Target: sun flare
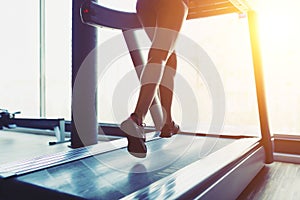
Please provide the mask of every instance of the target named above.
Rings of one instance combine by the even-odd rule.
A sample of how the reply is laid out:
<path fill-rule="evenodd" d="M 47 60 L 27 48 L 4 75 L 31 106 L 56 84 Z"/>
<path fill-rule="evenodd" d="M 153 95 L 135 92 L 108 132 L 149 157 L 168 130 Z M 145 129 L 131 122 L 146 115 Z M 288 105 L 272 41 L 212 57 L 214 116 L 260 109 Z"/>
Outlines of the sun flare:
<path fill-rule="evenodd" d="M 299 23 L 300 15 L 297 9 L 300 8 L 300 2 L 294 0 L 280 1 L 276 0 L 270 1 L 259 6 L 258 12 L 259 20 L 259 30 L 260 38 L 263 54 L 263 59 L 268 62 L 273 62 L 277 59 L 287 61 L 295 60 L 296 52 L 299 52 L 300 39 L 299 38 L 300 32 L 300 28 Z M 280 65 L 280 60 L 276 62 Z"/>

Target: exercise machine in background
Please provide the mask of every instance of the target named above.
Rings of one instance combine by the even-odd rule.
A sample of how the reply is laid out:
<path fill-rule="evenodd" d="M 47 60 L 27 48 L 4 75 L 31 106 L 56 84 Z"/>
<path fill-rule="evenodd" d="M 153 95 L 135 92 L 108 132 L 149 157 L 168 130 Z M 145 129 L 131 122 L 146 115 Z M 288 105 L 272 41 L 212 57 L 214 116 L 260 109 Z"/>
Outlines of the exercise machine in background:
<path fill-rule="evenodd" d="M 22 131 L 33 132 L 33 129 L 40 130 L 39 134 L 45 133 L 46 130 L 50 130 L 51 134 L 51 135 L 55 135 L 57 141 L 53 141 L 49 142 L 49 145 L 53 145 L 68 142 L 71 140 L 66 138 L 65 125 L 65 120 L 62 118 L 55 119 L 37 118 L 16 118 L 16 115 L 21 113 L 20 111 L 12 113 L 5 109 L 0 109 L 0 130 L 4 128 L 8 129 L 13 129 L 14 131 L 18 131 L 18 130 Z"/>

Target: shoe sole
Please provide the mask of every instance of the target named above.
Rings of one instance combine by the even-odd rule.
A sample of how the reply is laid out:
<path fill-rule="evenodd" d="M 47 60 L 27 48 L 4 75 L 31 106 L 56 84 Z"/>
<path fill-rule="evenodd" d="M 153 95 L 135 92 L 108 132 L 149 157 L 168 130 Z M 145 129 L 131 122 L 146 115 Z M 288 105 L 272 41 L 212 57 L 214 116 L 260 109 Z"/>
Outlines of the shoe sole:
<path fill-rule="evenodd" d="M 168 138 L 172 137 L 172 136 L 177 134 L 179 132 L 175 133 L 161 133 L 159 136 L 162 138 Z"/>
<path fill-rule="evenodd" d="M 145 144 L 145 139 L 144 139 L 142 134 L 139 134 L 139 131 L 134 124 L 135 123 L 129 120 L 131 119 L 128 119 L 121 123 L 121 129 L 124 133 L 125 132 L 128 142 L 127 151 L 132 155 L 139 158 L 145 158 L 147 153 L 147 148 Z"/>
<path fill-rule="evenodd" d="M 161 132 L 159 136 L 162 138 L 169 138 L 173 136 L 174 135 L 178 134 L 180 131 L 180 129 L 179 129 L 175 132 Z"/>

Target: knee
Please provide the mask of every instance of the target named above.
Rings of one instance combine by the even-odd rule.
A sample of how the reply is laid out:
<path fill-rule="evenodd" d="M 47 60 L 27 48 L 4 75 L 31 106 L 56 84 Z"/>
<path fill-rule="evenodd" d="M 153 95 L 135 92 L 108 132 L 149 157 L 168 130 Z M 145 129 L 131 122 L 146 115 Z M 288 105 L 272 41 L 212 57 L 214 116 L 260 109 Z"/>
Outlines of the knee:
<path fill-rule="evenodd" d="M 148 56 L 148 63 L 162 64 L 162 65 L 166 63 L 168 59 L 168 56 L 169 52 L 164 50 L 152 48 L 153 49 L 150 49 Z"/>
<path fill-rule="evenodd" d="M 173 79 L 175 77 L 177 66 L 177 57 L 175 52 L 173 52 L 168 59 L 166 64 L 165 67 L 164 72 L 163 79 L 171 79 L 169 78 Z"/>
<path fill-rule="evenodd" d="M 141 79 L 142 84 L 148 84 L 150 83 L 159 84 L 162 78 L 164 71 L 164 70 L 168 55 L 168 52 L 152 48 L 154 49 L 150 49 L 147 63 L 143 70 L 142 74 Z"/>
<path fill-rule="evenodd" d="M 168 59 L 166 65 L 166 67 L 171 68 L 174 70 L 178 69 L 177 68 L 177 56 L 175 52 L 173 52 Z"/>
<path fill-rule="evenodd" d="M 149 84 L 158 84 L 161 82 L 163 74 L 164 74 L 164 65 L 158 63 L 154 63 L 148 62 L 145 66 L 141 75 L 141 81 L 142 85 Z"/>

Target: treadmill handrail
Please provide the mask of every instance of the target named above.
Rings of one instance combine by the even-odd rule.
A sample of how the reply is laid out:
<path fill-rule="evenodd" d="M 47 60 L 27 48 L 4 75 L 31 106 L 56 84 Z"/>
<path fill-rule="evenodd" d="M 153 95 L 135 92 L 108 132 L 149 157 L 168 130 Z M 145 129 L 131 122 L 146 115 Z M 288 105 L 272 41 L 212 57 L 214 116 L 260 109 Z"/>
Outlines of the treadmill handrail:
<path fill-rule="evenodd" d="M 137 17 L 136 13 L 132 13 L 120 11 L 115 10 L 104 7 L 91 1 L 85 1 L 82 6 L 80 12 L 83 23 L 95 26 L 105 27 L 119 29 L 124 30 L 133 29 L 137 29 L 142 27 Z"/>

